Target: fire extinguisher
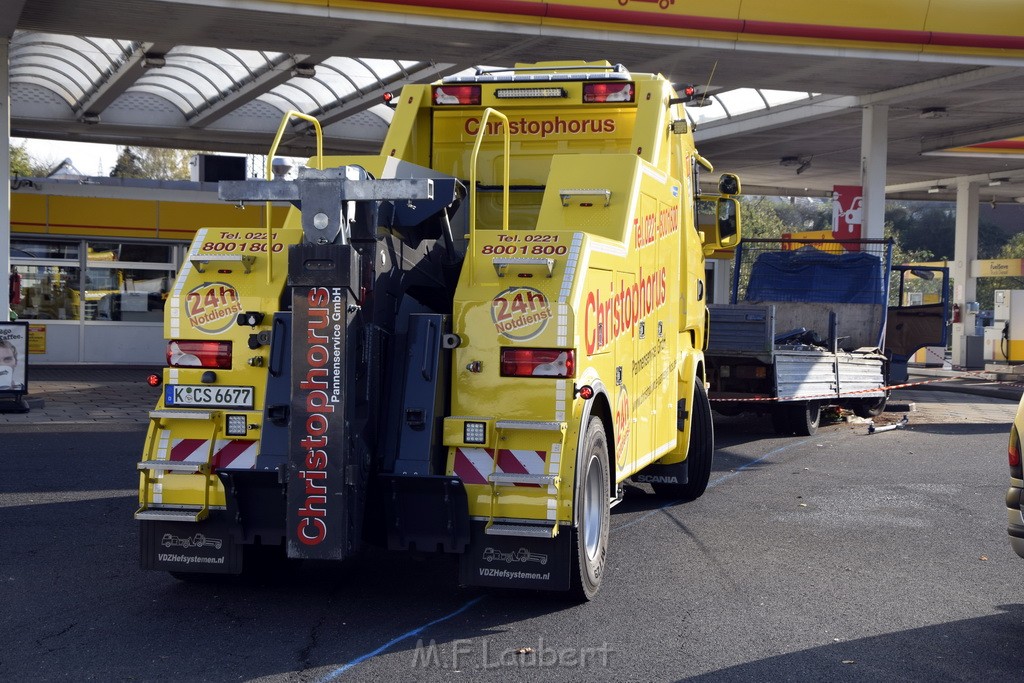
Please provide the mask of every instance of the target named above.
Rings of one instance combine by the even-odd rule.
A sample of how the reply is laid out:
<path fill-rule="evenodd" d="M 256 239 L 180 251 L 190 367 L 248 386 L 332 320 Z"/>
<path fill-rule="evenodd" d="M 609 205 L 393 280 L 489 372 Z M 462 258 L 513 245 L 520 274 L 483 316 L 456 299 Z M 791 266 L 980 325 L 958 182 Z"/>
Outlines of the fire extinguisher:
<path fill-rule="evenodd" d="M 17 305 L 21 303 L 21 277 L 16 268 L 15 267 L 10 275 L 9 282 L 9 301 L 11 305 Z"/>
<path fill-rule="evenodd" d="M 952 323 L 961 323 L 961 309 L 959 304 L 955 303 L 952 306 Z"/>

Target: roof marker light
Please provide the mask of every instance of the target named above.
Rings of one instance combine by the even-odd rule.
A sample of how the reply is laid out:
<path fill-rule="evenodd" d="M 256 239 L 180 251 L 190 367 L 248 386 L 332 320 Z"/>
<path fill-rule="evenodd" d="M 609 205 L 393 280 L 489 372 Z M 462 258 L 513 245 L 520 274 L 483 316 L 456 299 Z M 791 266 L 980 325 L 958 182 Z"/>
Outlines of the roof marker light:
<path fill-rule="evenodd" d="M 552 98 L 564 98 L 567 94 L 563 88 L 555 87 L 549 87 L 545 88 L 500 88 L 494 91 L 495 98 L 500 99 Z"/>

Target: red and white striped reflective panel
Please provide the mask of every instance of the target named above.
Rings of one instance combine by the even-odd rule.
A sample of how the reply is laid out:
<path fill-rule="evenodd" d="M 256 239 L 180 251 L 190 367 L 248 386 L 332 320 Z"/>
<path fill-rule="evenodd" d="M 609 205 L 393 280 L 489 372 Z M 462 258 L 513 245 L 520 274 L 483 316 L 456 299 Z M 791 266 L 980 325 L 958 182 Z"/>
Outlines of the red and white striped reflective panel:
<path fill-rule="evenodd" d="M 488 484 L 487 478 L 491 473 L 530 474 L 546 474 L 546 459 L 547 453 L 543 451 L 502 449 L 497 451 L 497 466 L 495 467 L 495 449 L 462 447 L 455 450 L 454 474 L 466 484 Z M 514 486 L 527 486 L 538 487 L 538 484 L 522 484 L 518 483 Z"/>
<path fill-rule="evenodd" d="M 246 440 L 225 440 L 221 439 L 216 441 L 213 460 L 212 469 L 224 468 L 237 469 L 254 469 L 258 442 Z M 206 461 L 209 450 L 210 440 L 198 439 L 173 439 L 170 455 L 170 461 L 202 463 Z"/>

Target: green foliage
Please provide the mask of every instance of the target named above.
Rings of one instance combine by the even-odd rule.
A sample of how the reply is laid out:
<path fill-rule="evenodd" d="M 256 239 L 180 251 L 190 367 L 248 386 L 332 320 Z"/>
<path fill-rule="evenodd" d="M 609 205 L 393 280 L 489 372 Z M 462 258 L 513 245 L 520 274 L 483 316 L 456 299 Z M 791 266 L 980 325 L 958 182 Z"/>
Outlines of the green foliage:
<path fill-rule="evenodd" d="M 774 198 L 772 201 L 774 209 L 780 220 L 788 227 L 784 232 L 799 232 L 832 230 L 832 202 L 805 198 Z"/>
<path fill-rule="evenodd" d="M 776 203 L 772 198 L 760 196 L 740 197 L 741 222 L 743 238 L 776 238 L 792 230 L 786 226 L 776 210 Z"/>
<path fill-rule="evenodd" d="M 10 147 L 10 173 L 12 177 L 16 176 L 27 177 L 45 177 L 49 171 L 49 165 L 44 161 L 38 160 L 31 156 L 27 150 L 27 143 L 24 142 L 20 145 Z"/>
<path fill-rule="evenodd" d="M 133 147 L 128 146 L 120 149 L 116 164 L 110 175 L 111 177 L 134 178 L 143 178 L 163 180 L 187 180 L 190 176 L 189 161 L 194 152 L 186 150 L 177 150 L 157 148 Z"/>
<path fill-rule="evenodd" d="M 920 255 L 918 260 L 950 260 L 954 258 L 955 242 L 955 204 L 943 202 L 909 202 L 903 203 L 889 202 L 886 207 L 885 221 L 893 226 L 892 235 L 900 248 L 907 252 Z M 1007 239 L 997 225 L 988 221 L 980 221 L 978 231 L 978 258 L 996 258 Z"/>
<path fill-rule="evenodd" d="M 110 177 L 129 178 L 143 178 L 147 177 L 144 173 L 139 155 L 130 147 L 125 147 L 120 149 L 114 168 L 110 171 Z"/>

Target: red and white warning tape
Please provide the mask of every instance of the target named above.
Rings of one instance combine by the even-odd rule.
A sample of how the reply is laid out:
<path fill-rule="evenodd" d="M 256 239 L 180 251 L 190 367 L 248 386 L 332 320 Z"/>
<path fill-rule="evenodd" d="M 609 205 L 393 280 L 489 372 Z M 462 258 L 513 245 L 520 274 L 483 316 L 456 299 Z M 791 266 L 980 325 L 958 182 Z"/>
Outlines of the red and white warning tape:
<path fill-rule="evenodd" d="M 989 371 L 980 369 L 979 371 L 969 371 L 953 377 L 945 377 L 893 385 L 877 388 L 846 392 L 843 397 L 876 392 L 887 391 L 961 379 L 975 375 L 980 375 Z M 709 400 L 713 402 L 762 402 L 791 401 L 836 398 L 836 393 L 805 395 L 778 397 L 757 396 L 746 398 L 718 398 L 710 397 Z M 997 385 L 1001 382 L 992 382 Z M 1010 386 L 1017 386 L 1015 383 Z"/>

